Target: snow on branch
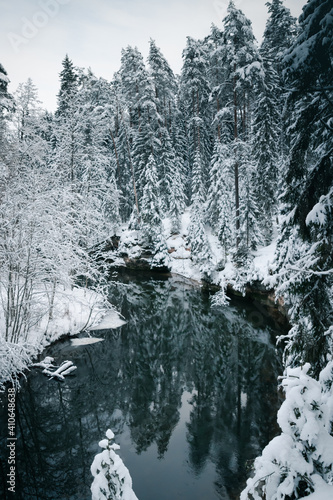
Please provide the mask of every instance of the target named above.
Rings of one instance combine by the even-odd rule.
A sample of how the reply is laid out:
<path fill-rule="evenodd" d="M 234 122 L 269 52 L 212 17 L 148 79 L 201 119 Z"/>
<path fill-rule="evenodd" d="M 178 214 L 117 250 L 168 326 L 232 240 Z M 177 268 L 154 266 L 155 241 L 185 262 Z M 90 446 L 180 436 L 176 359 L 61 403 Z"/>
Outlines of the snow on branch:
<path fill-rule="evenodd" d="M 92 500 L 138 500 L 132 488 L 132 480 L 129 472 L 122 460 L 115 452 L 120 449 L 119 445 L 112 443 L 115 434 L 109 428 L 106 432 L 106 439 L 101 440 L 98 445 L 104 450 L 95 456 L 94 460 L 91 466 L 91 472 L 94 478 L 91 488 L 92 496 Z"/>
<path fill-rule="evenodd" d="M 292 266 L 286 266 L 286 271 L 290 271 L 290 270 L 302 273 L 305 273 L 318 276 L 321 276 L 333 274 L 333 269 L 331 269 L 324 271 L 315 271 L 311 269 L 303 269 Z"/>
<path fill-rule="evenodd" d="M 293 368 L 288 367 L 282 384 L 286 397 L 278 413 L 278 421 L 282 433 L 271 441 L 263 451 L 262 456 L 256 459 L 254 465 L 255 472 L 254 477 L 248 480 L 246 489 L 241 494 L 241 500 L 259 500 L 263 498 L 267 500 L 286 500 L 290 498 L 311 498 L 313 492 L 318 493 L 318 498 L 324 499 L 333 498 L 333 438 L 332 433 L 333 411 L 333 361 L 320 373 L 319 381 L 312 378 L 309 373 L 311 367 L 309 363 L 299 367 Z"/>
<path fill-rule="evenodd" d="M 65 360 L 59 367 L 53 365 L 54 358 L 47 356 L 44 360 L 38 363 L 34 363 L 31 367 L 38 367 L 43 368 L 42 373 L 49 377 L 49 379 L 55 378 L 61 381 L 65 380 L 65 377 L 75 371 L 77 368 L 72 361 Z"/>

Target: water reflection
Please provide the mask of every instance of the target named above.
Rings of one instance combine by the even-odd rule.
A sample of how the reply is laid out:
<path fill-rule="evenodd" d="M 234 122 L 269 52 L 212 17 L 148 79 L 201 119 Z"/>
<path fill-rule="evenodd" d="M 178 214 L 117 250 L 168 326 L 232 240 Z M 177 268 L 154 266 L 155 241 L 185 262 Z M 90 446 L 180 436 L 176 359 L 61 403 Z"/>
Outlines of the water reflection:
<path fill-rule="evenodd" d="M 127 324 L 117 331 L 95 332 L 96 336 L 104 338 L 104 342 L 76 348 L 66 341 L 47 351 L 59 361 L 69 358 L 78 366 L 75 376 L 62 383 L 48 380 L 36 370 L 31 373 L 17 400 L 17 499 L 84 500 L 90 498 L 90 466 L 98 448 L 98 443 L 108 427 L 112 428 L 121 447 L 120 453 L 131 473 L 135 492 L 140 500 L 194 500 L 237 499 L 247 477 L 246 463 L 255 457 L 274 434 L 277 404 L 276 383 L 278 365 L 271 339 L 272 332 L 269 326 L 259 329 L 251 325 L 247 318 L 251 310 L 244 306 L 215 310 L 210 309 L 207 293 L 174 278 L 161 280 L 147 279 L 128 280 L 124 277 L 111 287 L 111 299 L 127 320 Z M 5 465 L 1 469 L 4 498 L 11 498 L 5 490 Z M 1 428 L 6 429 L 6 414 L 2 413 Z M 1 454 L 5 449 L 5 435 L 1 443 Z"/>

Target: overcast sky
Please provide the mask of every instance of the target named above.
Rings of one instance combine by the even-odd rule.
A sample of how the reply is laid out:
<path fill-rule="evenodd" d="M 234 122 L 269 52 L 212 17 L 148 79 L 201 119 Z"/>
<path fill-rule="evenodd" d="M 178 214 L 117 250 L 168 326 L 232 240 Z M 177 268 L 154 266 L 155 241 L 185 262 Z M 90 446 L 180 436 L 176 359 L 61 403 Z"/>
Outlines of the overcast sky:
<path fill-rule="evenodd" d="M 209 34 L 212 22 L 221 28 L 229 0 L 66 0 L 0 0 L 0 61 L 5 68 L 11 81 L 9 88 L 10 92 L 14 91 L 20 83 L 26 81 L 30 77 L 38 88 L 40 99 L 48 110 L 54 110 L 56 105 L 56 97 L 59 87 L 59 74 L 62 68 L 61 63 L 67 53 L 75 65 L 86 68 L 90 67 L 96 75 L 111 80 L 114 72 L 120 68 L 121 49 L 129 45 L 137 46 L 146 59 L 148 52 L 148 40 L 153 38 L 162 51 L 175 73 L 179 73 L 182 65 L 182 51 L 186 43 L 186 36 L 201 38 Z M 267 18 L 266 0 L 235 0 L 236 6 L 241 9 L 252 22 L 255 36 L 260 42 Z M 298 17 L 306 0 L 285 0 L 285 4 L 294 16 Z"/>

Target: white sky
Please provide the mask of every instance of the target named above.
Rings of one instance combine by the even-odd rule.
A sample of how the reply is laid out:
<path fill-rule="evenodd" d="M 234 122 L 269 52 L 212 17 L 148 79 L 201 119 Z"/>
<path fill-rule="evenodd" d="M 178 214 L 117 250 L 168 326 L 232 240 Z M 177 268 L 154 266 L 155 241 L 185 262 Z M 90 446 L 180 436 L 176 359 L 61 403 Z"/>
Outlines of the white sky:
<path fill-rule="evenodd" d="M 0 61 L 6 70 L 11 81 L 9 91 L 14 92 L 19 83 L 26 81 L 30 76 L 38 89 L 40 99 L 46 108 L 52 111 L 56 106 L 56 95 L 59 89 L 59 74 L 62 68 L 61 63 L 67 52 L 74 65 L 86 68 L 90 67 L 96 75 L 111 80 L 114 72 L 120 68 L 121 49 L 129 45 L 137 46 L 145 58 L 148 56 L 149 39 L 153 38 L 162 51 L 175 73 L 179 73 L 182 65 L 182 52 L 186 43 L 186 37 L 201 38 L 209 34 L 212 22 L 221 28 L 229 0 L 68 0 L 0 0 Z M 260 42 L 264 29 L 267 16 L 266 0 L 235 0 L 236 6 L 241 9 L 252 22 L 255 36 Z M 285 0 L 285 4 L 294 16 L 298 17 L 306 0 Z"/>

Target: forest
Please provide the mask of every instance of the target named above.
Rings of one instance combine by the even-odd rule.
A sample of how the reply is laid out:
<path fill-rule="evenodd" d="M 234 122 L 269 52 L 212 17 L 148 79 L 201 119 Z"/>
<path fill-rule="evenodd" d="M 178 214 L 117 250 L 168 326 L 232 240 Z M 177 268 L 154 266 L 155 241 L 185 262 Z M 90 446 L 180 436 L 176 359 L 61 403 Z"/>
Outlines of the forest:
<path fill-rule="evenodd" d="M 221 286 L 216 300 L 223 308 L 227 302 L 228 274 L 222 270 L 233 268 L 233 286 L 242 290 L 248 281 L 255 252 L 274 243 L 275 255 L 268 282 L 287 312 L 291 330 L 277 341 L 283 346 L 284 375 L 281 382 L 286 398 L 277 417 L 282 434 L 273 440 L 254 464 L 253 478 L 249 480 L 241 499 L 297 499 L 330 488 L 328 495 L 333 491 L 333 249 L 333 10 L 331 0 L 307 0 L 298 22 L 280 0 L 267 2 L 268 17 L 262 43 L 258 46 L 249 20 L 231 0 L 221 28 L 214 25 L 203 41 L 187 37 L 181 74 L 175 75 L 154 39 L 149 41 L 149 54 L 147 62 L 136 47 L 127 46 L 121 52 L 121 65 L 111 81 L 96 77 L 91 69 L 80 68 L 66 55 L 62 62 L 57 109 L 53 114 L 41 108 L 36 87 L 30 78 L 11 95 L 8 91 L 10 76 L 0 63 L 0 347 L 2 388 L 8 380 L 18 385 L 17 377 L 52 338 L 49 326 L 56 319 L 61 298 L 72 293 L 75 287 L 87 288 L 104 303 L 108 271 L 95 251 L 123 228 L 123 235 L 137 234 L 136 241 L 123 243 L 149 252 L 151 268 L 169 268 L 170 254 L 162 223 L 167 218 L 171 235 L 180 234 L 182 217 L 186 211 L 190 222 L 185 246 L 191 250 L 191 262 L 199 270 L 202 280 Z M 224 258 L 215 264 L 208 235 L 214 235 Z"/>

